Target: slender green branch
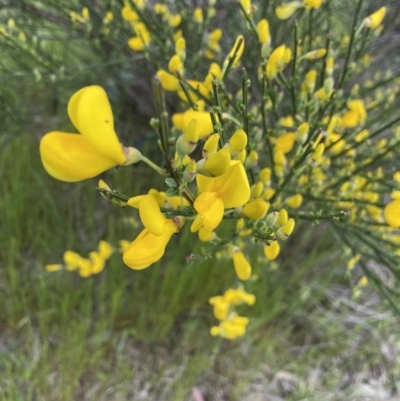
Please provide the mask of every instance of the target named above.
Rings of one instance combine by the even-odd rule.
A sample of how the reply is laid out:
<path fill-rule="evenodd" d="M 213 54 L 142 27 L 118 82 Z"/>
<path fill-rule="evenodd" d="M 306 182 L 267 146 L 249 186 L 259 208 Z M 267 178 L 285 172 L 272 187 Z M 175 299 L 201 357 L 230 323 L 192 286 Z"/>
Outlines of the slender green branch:
<path fill-rule="evenodd" d="M 351 34 L 348 48 L 344 66 L 339 86 L 339 90 L 343 87 L 346 77 L 348 70 L 349 61 L 351 56 L 356 30 L 356 26 L 358 17 L 361 7 L 363 0 L 358 0 L 358 2 L 356 6 L 356 9 L 354 13 L 353 18 L 351 30 Z"/>
<path fill-rule="evenodd" d="M 238 53 L 240 49 L 243 44 L 243 40 L 244 39 L 240 38 L 234 50 L 234 51 L 233 55 L 229 57 L 228 65 L 227 66 L 222 77 L 222 82 L 225 82 L 236 60 Z"/>
<path fill-rule="evenodd" d="M 242 73 L 242 97 L 243 101 L 242 108 L 242 113 L 244 131 L 249 139 L 249 130 L 248 109 L 248 91 L 249 83 L 247 75 L 247 71 L 243 68 Z M 248 143 L 249 145 L 249 140 Z"/>
<path fill-rule="evenodd" d="M 219 122 L 221 127 L 220 138 L 220 145 L 222 148 L 226 141 L 226 140 L 224 136 L 224 120 L 222 114 L 222 110 L 219 98 L 219 84 L 217 80 L 213 80 L 212 83 L 213 93 L 215 104 L 215 110 L 218 116 Z"/>
<path fill-rule="evenodd" d="M 186 84 L 180 72 L 181 71 L 175 70 L 175 73 L 179 80 L 179 84 L 185 95 L 187 99 L 193 110 L 197 111 L 198 110 L 198 106 L 193 100 L 190 94 L 190 91 L 187 89 Z"/>

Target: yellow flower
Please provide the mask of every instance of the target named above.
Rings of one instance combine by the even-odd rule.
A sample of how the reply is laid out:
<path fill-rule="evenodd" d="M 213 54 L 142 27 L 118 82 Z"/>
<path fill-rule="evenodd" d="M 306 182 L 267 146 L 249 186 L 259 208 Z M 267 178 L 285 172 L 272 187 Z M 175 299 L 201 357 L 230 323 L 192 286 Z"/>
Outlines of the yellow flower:
<path fill-rule="evenodd" d="M 203 175 L 198 175 L 196 179 L 199 190 L 201 193 L 196 199 L 194 203 L 194 207 L 198 213 L 191 227 L 191 232 L 197 232 L 202 226 L 209 231 L 213 231 L 219 224 L 223 218 L 224 209 L 234 208 L 245 204 L 250 199 L 250 188 L 245 170 L 243 166 L 240 162 L 234 161 L 225 173 L 217 177 L 207 177 Z"/>
<path fill-rule="evenodd" d="M 173 234 L 174 234 L 178 231 L 178 227 L 174 220 L 168 219 L 165 222 L 161 235 L 153 235 L 146 227 L 125 251 L 123 255 L 124 263 L 131 268 L 137 270 L 143 269 L 160 260 L 164 254 L 166 246 Z"/>
<path fill-rule="evenodd" d="M 80 255 L 72 251 L 65 251 L 63 257 L 64 263 L 66 264 L 66 268 L 70 271 L 78 269 L 81 259 L 82 259 Z"/>
<path fill-rule="evenodd" d="M 151 40 L 151 36 L 149 32 L 144 24 L 140 22 L 134 24 L 134 29 L 136 33 L 137 36 L 132 38 L 128 40 L 128 46 L 132 49 L 136 51 L 140 51 L 142 50 L 150 44 Z"/>
<path fill-rule="evenodd" d="M 122 18 L 127 21 L 132 22 L 139 21 L 139 17 L 137 13 L 133 10 L 132 9 L 129 5 L 125 5 L 122 9 L 121 15 L 122 13 Z"/>
<path fill-rule="evenodd" d="M 294 209 L 299 208 L 301 205 L 303 201 L 303 198 L 301 194 L 296 194 L 286 199 L 285 201 L 288 206 Z"/>
<path fill-rule="evenodd" d="M 191 109 L 183 113 L 177 113 L 172 116 L 172 122 L 175 127 L 183 131 L 187 129 L 190 123 L 193 119 L 197 120 L 198 134 L 200 139 L 213 133 L 214 130 L 210 116 L 208 112 L 195 111 Z"/>
<path fill-rule="evenodd" d="M 270 44 L 271 40 L 269 26 L 267 19 L 261 19 L 257 25 L 257 30 L 259 42 L 262 44 Z"/>
<path fill-rule="evenodd" d="M 197 8 L 194 10 L 193 17 L 194 21 L 199 24 L 201 24 L 203 21 L 203 12 L 201 8 Z"/>
<path fill-rule="evenodd" d="M 307 9 L 312 9 L 312 8 L 316 9 L 320 8 L 321 5 L 323 0 L 303 0 L 305 5 Z"/>
<path fill-rule="evenodd" d="M 54 131 L 45 135 L 40 142 L 40 155 L 45 169 L 50 175 L 59 180 L 69 182 L 81 181 L 95 176 L 118 165 L 124 165 L 127 161 L 126 156 L 114 130 L 113 114 L 105 90 L 98 86 L 90 86 L 80 90 L 73 95 L 68 104 L 68 114 L 72 122 L 81 135 Z"/>
<path fill-rule="evenodd" d="M 393 228 L 400 228 L 400 199 L 395 199 L 387 205 L 384 209 L 384 214 L 385 220 L 388 225 Z"/>
<path fill-rule="evenodd" d="M 210 331 L 211 336 L 220 336 L 229 339 L 234 339 L 245 334 L 246 330 L 246 326 L 248 325 L 249 320 L 245 317 L 237 316 L 235 315 L 221 322 L 219 326 L 213 326 Z"/>
<path fill-rule="evenodd" d="M 353 128 L 357 126 L 357 125 L 361 125 L 365 123 L 367 115 L 363 101 L 359 99 L 354 100 L 347 101 L 347 105 L 350 110 L 342 117 L 342 125 L 347 128 Z"/>
<path fill-rule="evenodd" d="M 275 151 L 279 150 L 286 154 L 291 152 L 293 148 L 294 144 L 296 140 L 296 134 L 294 133 L 287 133 L 277 138 L 275 144 Z"/>
<path fill-rule="evenodd" d="M 298 9 L 302 7 L 302 3 L 299 1 L 294 1 L 278 6 L 275 10 L 275 15 L 276 15 L 278 19 L 285 20 L 291 17 L 296 11 Z"/>
<path fill-rule="evenodd" d="M 276 77 L 276 75 L 284 69 L 288 61 L 290 61 L 290 56 L 287 50 L 290 50 L 285 45 L 281 45 L 274 50 L 271 54 L 267 62 L 266 68 L 266 72 L 268 79 L 272 79 Z"/>
<path fill-rule="evenodd" d="M 228 302 L 233 305 L 238 305 L 243 303 L 243 302 L 250 306 L 254 304 L 256 300 L 255 296 L 252 294 L 246 292 L 243 288 L 241 288 L 233 289 L 231 288 L 226 291 L 225 292 L 223 298 Z"/>

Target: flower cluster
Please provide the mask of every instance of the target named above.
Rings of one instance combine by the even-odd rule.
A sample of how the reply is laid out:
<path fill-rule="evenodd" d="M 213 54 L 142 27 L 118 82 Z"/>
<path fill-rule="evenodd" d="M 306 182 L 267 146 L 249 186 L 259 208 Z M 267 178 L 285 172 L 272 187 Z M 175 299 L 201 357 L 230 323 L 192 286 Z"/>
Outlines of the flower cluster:
<path fill-rule="evenodd" d="M 98 249 L 89 253 L 88 258 L 81 257 L 79 254 L 70 250 L 65 251 L 63 258 L 64 264 L 50 264 L 45 267 L 47 271 L 52 272 L 60 271 L 64 268 L 69 271 L 78 271 L 79 275 L 84 278 L 100 273 L 104 270 L 106 261 L 110 258 L 114 251 L 113 247 L 106 241 L 101 240 L 98 245 Z"/>
<path fill-rule="evenodd" d="M 213 311 L 215 318 L 219 320 L 220 324 L 211 328 L 210 332 L 212 336 L 220 336 L 229 339 L 234 339 L 245 334 L 247 325 L 249 322 L 248 318 L 237 315 L 234 307 L 244 303 L 250 306 L 255 303 L 255 296 L 246 292 L 243 288 L 240 287 L 236 289 L 228 289 L 223 296 L 215 296 L 209 299 L 209 303 L 213 306 Z"/>
<path fill-rule="evenodd" d="M 171 238 L 182 231 L 185 221 L 189 231 L 211 247 L 190 258 L 216 256 L 232 260 L 238 281 L 244 282 L 252 276 L 251 255 L 258 251 L 270 262 L 280 255 L 282 242 L 292 234 L 296 223 L 306 230 L 306 221 L 327 221 L 349 265 L 360 265 L 363 275 L 355 278 L 357 291 L 369 283 L 382 287 L 378 276 L 367 265 L 371 258 L 377 259 L 392 271 L 397 271 L 400 219 L 400 173 L 393 162 L 398 156 L 400 141 L 400 116 L 391 110 L 400 88 L 399 78 L 389 70 L 371 77 L 367 75 L 369 57 L 365 50 L 366 42 L 379 32 L 386 7 L 360 20 L 360 0 L 357 5 L 349 36 L 337 38 L 327 34 L 325 44 L 320 37 L 331 29 L 320 22 L 331 12 L 323 0 L 307 0 L 290 2 L 275 8 L 274 24 L 260 16 L 248 0 L 239 4 L 250 33 L 237 32 L 236 40 L 230 39 L 230 50 L 222 55 L 220 42 L 223 31 L 212 24 L 216 11 L 212 0 L 204 9 L 196 8 L 186 22 L 175 6 L 136 0 L 123 6 L 122 17 L 136 33 L 127 43 L 132 50 L 144 52 L 150 63 L 155 48 L 164 56 L 154 64 L 157 72 L 152 84 L 156 113 L 150 124 L 159 136 L 158 146 L 162 160 L 151 160 L 136 148 L 122 146 L 115 132 L 111 107 L 104 89 L 95 85 L 83 88 L 72 96 L 68 105 L 68 114 L 78 133 L 50 132 L 41 140 L 40 151 L 45 170 L 56 179 L 69 182 L 88 179 L 114 167 L 143 162 L 164 178 L 165 187 L 145 188 L 141 194 L 123 195 L 100 180 L 98 189 L 103 197 L 121 207 L 128 206 L 138 211 L 143 230 L 123 252 L 123 261 L 134 270 L 144 269 L 161 259 Z M 211 334 L 231 339 L 245 334 L 248 319 L 236 315 L 233 307 L 242 302 L 252 305 L 256 298 L 240 288 L 210 299 L 215 317 L 222 322 L 211 329 Z M 200 47 L 191 53 L 183 22 L 203 35 Z M 175 93 L 182 110 L 169 118 L 164 91 Z M 279 36 L 274 26 L 287 23 L 291 38 Z M 166 41 L 161 44 L 155 21 L 159 22 Z M 299 21 L 293 21 L 292 16 L 298 12 Z M 195 68 L 202 60 L 203 68 Z M 355 271 L 349 267 L 345 274 Z"/>

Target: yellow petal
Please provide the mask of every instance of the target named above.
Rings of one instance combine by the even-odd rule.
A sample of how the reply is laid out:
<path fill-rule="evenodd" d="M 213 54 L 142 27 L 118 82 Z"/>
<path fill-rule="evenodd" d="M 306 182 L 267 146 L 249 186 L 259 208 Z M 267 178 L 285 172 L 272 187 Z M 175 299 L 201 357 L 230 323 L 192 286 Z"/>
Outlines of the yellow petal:
<path fill-rule="evenodd" d="M 224 204 L 225 209 L 238 207 L 244 205 L 250 199 L 250 188 L 245 169 L 241 163 L 236 161 L 232 161 L 231 165 L 223 175 L 214 178 L 212 177 L 206 177 L 200 174 L 196 177 L 198 188 L 201 193 L 208 191 L 214 192 L 217 191 Z"/>
<path fill-rule="evenodd" d="M 133 37 L 128 40 L 128 45 L 131 49 L 136 51 L 140 51 L 144 49 L 144 44 L 143 40 L 140 37 L 136 36 L 138 37 Z"/>
<path fill-rule="evenodd" d="M 111 107 L 106 93 L 102 87 L 98 86 L 90 86 L 77 91 L 71 98 L 68 104 L 68 115 L 76 128 L 93 148 L 115 161 L 115 165 L 122 165 L 125 161 L 125 156 L 123 152 L 122 147 L 114 130 L 114 122 Z"/>
<path fill-rule="evenodd" d="M 277 138 L 275 144 L 275 148 L 276 150 L 280 150 L 285 154 L 290 153 L 293 148 L 296 138 L 296 137 L 295 133 L 287 133 Z"/>
<path fill-rule="evenodd" d="M 75 182 L 94 177 L 118 164 L 115 160 L 93 148 L 82 135 L 64 133 L 60 132 L 50 132 L 43 137 L 40 143 L 40 154 L 45 170 L 53 177 L 59 180 L 69 182 Z"/>
<path fill-rule="evenodd" d="M 206 112 L 200 112 L 192 110 L 189 110 L 184 113 L 177 113 L 172 116 L 173 125 L 177 128 L 182 130 L 186 130 L 190 123 L 193 119 L 197 120 L 197 129 L 199 138 L 202 138 L 213 133 L 214 130 L 210 116 L 210 114 Z"/>
<path fill-rule="evenodd" d="M 165 223 L 162 235 L 158 236 L 153 235 L 145 228 L 125 251 L 123 255 L 124 263 L 131 268 L 137 270 L 143 269 L 156 262 L 161 259 L 165 252 L 165 248 L 172 235 L 177 232 L 177 227 L 173 220 L 168 219 Z"/>
<path fill-rule="evenodd" d="M 251 267 L 250 265 L 241 251 L 237 251 L 233 253 L 233 261 L 235 269 L 237 275 L 240 280 L 245 281 L 250 277 L 251 273 Z"/>
<path fill-rule="evenodd" d="M 195 232 L 202 227 L 209 231 L 212 231 L 219 225 L 223 218 L 224 210 L 224 204 L 215 192 L 204 192 L 197 197 L 193 205 L 195 209 L 201 217 L 194 222 L 191 227 L 191 231 Z"/>
<path fill-rule="evenodd" d="M 226 172 L 230 166 L 231 158 L 230 152 L 226 149 L 223 148 L 208 157 L 204 165 L 204 170 L 213 175 L 214 176 L 220 176 Z"/>
<path fill-rule="evenodd" d="M 163 233 L 166 220 L 165 216 L 161 213 L 160 208 L 156 200 L 153 195 L 145 195 L 140 199 L 139 206 L 139 212 L 140 218 L 143 224 L 148 230 L 153 235 L 159 236 Z"/>
<path fill-rule="evenodd" d="M 179 81 L 177 77 L 169 73 L 164 70 L 159 70 L 156 74 L 160 81 L 163 89 L 169 91 L 176 91 L 180 89 Z"/>
<path fill-rule="evenodd" d="M 274 260 L 279 254 L 280 250 L 280 246 L 278 242 L 279 241 L 274 241 L 268 246 L 269 245 L 263 247 L 264 253 L 265 255 L 268 260 Z"/>
<path fill-rule="evenodd" d="M 241 214 L 252 220 L 258 220 L 264 217 L 269 208 L 270 204 L 261 199 L 257 199 L 255 200 L 247 203 L 243 208 L 241 212 Z"/>
<path fill-rule="evenodd" d="M 111 256 L 113 252 L 113 248 L 107 241 L 101 240 L 99 243 L 98 248 L 98 252 L 101 257 L 106 260 Z"/>

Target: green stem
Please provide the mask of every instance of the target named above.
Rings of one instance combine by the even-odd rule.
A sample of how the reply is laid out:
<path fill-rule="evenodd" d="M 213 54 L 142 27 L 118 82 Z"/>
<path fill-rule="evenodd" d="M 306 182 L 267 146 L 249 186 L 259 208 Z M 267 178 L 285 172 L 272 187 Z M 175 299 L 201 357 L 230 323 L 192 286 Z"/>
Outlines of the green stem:
<path fill-rule="evenodd" d="M 222 82 L 225 82 L 232 68 L 232 67 L 236 60 L 237 55 L 240 49 L 243 44 L 243 40 L 244 39 L 240 38 L 235 48 L 233 55 L 230 57 L 229 58 L 228 64 L 226 68 L 222 77 Z"/>
<path fill-rule="evenodd" d="M 249 130 L 248 109 L 248 86 L 249 84 L 247 75 L 247 71 L 243 68 L 242 73 L 243 71 L 242 80 L 242 94 L 243 98 L 242 113 L 244 131 L 249 139 Z M 249 142 L 248 140 L 248 144 L 249 146 Z"/>
<path fill-rule="evenodd" d="M 194 111 L 196 111 L 198 110 L 198 106 L 193 100 L 191 96 L 189 91 L 186 86 L 186 83 L 183 78 L 180 72 L 181 71 L 175 70 L 175 73 L 179 80 L 179 84 L 185 95 L 189 103 Z"/>
<path fill-rule="evenodd" d="M 356 31 L 356 24 L 363 0 L 358 0 L 355 11 L 353 17 L 350 39 L 344 66 L 343 69 L 342 76 L 340 81 L 339 88 L 340 89 L 343 87 L 346 77 L 348 70 L 348 66 L 351 55 L 352 50 Z"/>
<path fill-rule="evenodd" d="M 146 157 L 142 155 L 140 160 L 147 164 L 148 165 L 160 174 L 166 175 L 165 174 L 165 170 L 160 167 L 156 165 L 156 164 Z"/>

